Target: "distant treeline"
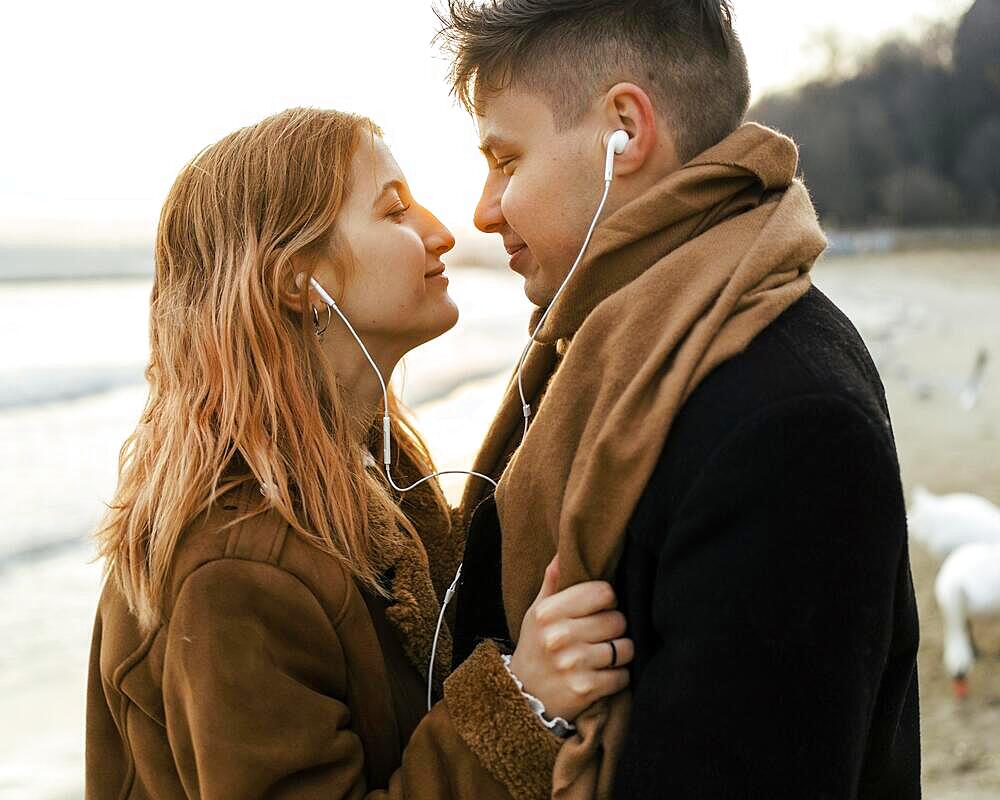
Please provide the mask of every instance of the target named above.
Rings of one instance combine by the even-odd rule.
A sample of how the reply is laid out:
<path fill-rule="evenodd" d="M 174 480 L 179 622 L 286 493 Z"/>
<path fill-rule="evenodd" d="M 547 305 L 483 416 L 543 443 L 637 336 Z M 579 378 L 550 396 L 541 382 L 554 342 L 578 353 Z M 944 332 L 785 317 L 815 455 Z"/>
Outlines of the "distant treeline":
<path fill-rule="evenodd" d="M 934 28 L 915 43 L 898 37 L 880 44 L 850 75 L 832 74 L 785 94 L 765 97 L 751 109 L 750 118 L 776 128 L 791 136 L 800 146 L 801 170 L 824 222 L 843 227 L 878 225 L 914 226 L 1000 223 L 1000 0 L 977 0 L 956 26 Z"/>

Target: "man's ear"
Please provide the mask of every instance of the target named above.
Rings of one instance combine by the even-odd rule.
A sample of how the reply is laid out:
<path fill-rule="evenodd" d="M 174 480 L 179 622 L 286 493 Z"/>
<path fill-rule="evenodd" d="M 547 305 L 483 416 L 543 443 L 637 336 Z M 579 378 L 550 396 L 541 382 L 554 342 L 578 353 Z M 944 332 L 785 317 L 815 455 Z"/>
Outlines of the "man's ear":
<path fill-rule="evenodd" d="M 659 164 L 665 160 L 672 165 L 677 160 L 673 141 L 656 111 L 648 94 L 638 85 L 628 82 L 621 82 L 611 87 L 605 95 L 604 104 L 604 116 L 609 132 L 619 129 L 625 130 L 630 137 L 623 153 L 615 156 L 615 176 L 623 176 L 633 174 L 652 164 Z"/>

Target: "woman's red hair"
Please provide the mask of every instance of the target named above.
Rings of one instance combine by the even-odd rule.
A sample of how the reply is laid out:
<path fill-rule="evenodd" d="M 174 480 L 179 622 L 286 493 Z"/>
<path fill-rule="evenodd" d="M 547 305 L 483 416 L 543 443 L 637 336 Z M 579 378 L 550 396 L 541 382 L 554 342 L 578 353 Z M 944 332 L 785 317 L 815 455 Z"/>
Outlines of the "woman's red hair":
<path fill-rule="evenodd" d="M 407 535 L 416 535 L 379 479 L 366 470 L 331 364 L 319 346 L 306 293 L 295 288 L 293 262 L 311 264 L 318 253 L 330 253 L 348 280 L 349 244 L 336 241 L 335 222 L 350 183 L 350 161 L 362 138 L 381 134 L 369 119 L 341 112 L 300 108 L 284 111 L 233 133 L 202 151 L 180 172 L 163 206 L 157 232 L 150 321 L 149 397 L 139 423 L 120 449 L 118 489 L 96 536 L 109 575 L 117 584 L 146 631 L 160 623 L 163 595 L 175 548 L 186 526 L 226 491 L 249 480 L 263 487 L 262 507 L 274 507 L 300 535 L 339 560 L 364 584 L 379 593 L 378 555 L 381 537 L 400 534 L 393 526 L 370 524 L 373 509 L 394 518 Z M 398 399 L 390 396 L 394 443 L 419 470 L 432 469 L 426 447 L 403 417 Z M 444 508 L 444 497 L 435 484 L 435 497 Z"/>

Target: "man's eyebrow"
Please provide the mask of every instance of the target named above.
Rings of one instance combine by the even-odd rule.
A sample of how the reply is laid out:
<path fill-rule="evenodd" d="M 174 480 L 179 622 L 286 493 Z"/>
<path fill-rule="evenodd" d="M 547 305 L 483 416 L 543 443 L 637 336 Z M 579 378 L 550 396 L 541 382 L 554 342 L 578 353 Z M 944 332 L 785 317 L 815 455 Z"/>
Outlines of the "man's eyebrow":
<path fill-rule="evenodd" d="M 402 194 L 405 188 L 403 182 L 398 179 L 391 179 L 384 184 L 378 193 L 373 203 L 373 207 L 377 205 L 384 195 L 388 192 L 395 189 L 398 193 Z"/>
<path fill-rule="evenodd" d="M 505 148 L 510 146 L 507 142 L 498 136 L 491 134 L 483 138 L 480 143 L 479 148 L 484 155 L 491 156 L 496 150 Z"/>

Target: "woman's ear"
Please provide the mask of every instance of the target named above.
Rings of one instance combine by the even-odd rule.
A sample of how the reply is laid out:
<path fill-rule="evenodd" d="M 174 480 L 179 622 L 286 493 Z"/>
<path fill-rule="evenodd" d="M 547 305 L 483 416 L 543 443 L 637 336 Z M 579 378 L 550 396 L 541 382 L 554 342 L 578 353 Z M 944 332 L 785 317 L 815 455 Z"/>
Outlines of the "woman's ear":
<path fill-rule="evenodd" d="M 325 302 L 313 287 L 306 285 L 310 274 L 314 275 L 326 291 L 336 298 L 339 290 L 334 279 L 332 270 L 324 270 L 318 265 L 299 255 L 290 257 L 279 287 L 280 303 L 296 312 L 309 312 L 309 305 L 320 311 L 324 308 Z"/>
<path fill-rule="evenodd" d="M 304 264 L 301 263 L 301 259 L 297 260 L 293 257 L 285 266 L 279 279 L 278 293 L 280 305 L 296 312 L 302 312 L 305 303 L 303 289 L 307 274 Z"/>

